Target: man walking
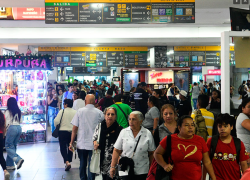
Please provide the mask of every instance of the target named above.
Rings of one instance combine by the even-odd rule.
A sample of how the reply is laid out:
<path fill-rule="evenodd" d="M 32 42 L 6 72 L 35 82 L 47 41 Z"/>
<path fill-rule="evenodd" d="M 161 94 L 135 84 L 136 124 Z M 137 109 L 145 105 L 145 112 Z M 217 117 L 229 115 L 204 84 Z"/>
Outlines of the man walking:
<path fill-rule="evenodd" d="M 69 148 L 71 151 L 73 150 L 72 145 L 75 139 L 77 133 L 77 150 L 80 161 L 80 179 L 83 180 L 94 180 L 94 174 L 90 172 L 89 168 L 92 154 L 92 150 L 94 149 L 92 137 L 93 137 L 94 131 L 96 127 L 104 118 L 103 112 L 94 107 L 95 101 L 95 96 L 89 93 L 86 97 L 85 102 L 86 106 L 78 110 L 72 121 L 73 128 L 72 132 L 71 141 Z M 88 176 L 87 178 L 86 169 L 88 163 Z"/>

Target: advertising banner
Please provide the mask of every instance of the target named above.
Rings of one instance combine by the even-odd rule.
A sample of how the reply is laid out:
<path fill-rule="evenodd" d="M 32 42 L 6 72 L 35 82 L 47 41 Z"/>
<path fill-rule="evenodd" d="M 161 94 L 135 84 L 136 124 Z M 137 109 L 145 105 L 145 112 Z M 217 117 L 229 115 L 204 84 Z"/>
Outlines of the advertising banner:
<path fill-rule="evenodd" d="M 148 74 L 148 84 L 166 84 L 173 83 L 174 79 L 174 72 L 172 71 L 149 71 Z"/>
<path fill-rule="evenodd" d="M 177 87 L 181 90 L 184 90 L 188 92 L 189 82 L 189 72 L 176 72 L 175 75 L 174 82 Z"/>

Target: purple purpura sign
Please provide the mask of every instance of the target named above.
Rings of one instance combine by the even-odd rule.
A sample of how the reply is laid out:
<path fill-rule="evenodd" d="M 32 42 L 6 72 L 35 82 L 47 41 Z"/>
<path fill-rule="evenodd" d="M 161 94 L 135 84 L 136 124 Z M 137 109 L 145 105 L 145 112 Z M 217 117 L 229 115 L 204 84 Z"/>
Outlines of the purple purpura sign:
<path fill-rule="evenodd" d="M 20 58 L 11 58 L 5 57 L 5 59 L 0 59 L 0 70 L 51 70 L 51 59 L 45 57 L 39 58 L 29 58 L 29 59 L 24 57 Z"/>

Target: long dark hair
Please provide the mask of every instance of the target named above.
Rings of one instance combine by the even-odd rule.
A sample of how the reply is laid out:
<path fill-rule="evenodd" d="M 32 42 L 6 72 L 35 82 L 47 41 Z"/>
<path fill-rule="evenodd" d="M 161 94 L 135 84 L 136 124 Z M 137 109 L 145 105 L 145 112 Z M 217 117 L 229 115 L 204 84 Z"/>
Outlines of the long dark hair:
<path fill-rule="evenodd" d="M 5 119 L 4 115 L 0 109 L 0 130 L 3 131 L 5 127 Z"/>
<path fill-rule="evenodd" d="M 11 114 L 13 117 L 17 114 L 18 114 L 19 121 L 20 123 L 21 117 L 21 112 L 17 104 L 17 102 L 15 98 L 14 97 L 10 97 L 7 102 L 7 109 Z"/>
<path fill-rule="evenodd" d="M 238 109 L 239 109 L 239 110 L 242 114 L 242 108 L 245 108 L 248 103 L 250 102 L 250 98 L 245 98 L 247 99 L 244 99 Z"/>
<path fill-rule="evenodd" d="M 149 102 L 152 102 L 153 105 L 158 108 L 159 112 L 160 111 L 160 107 L 159 100 L 154 96 L 150 96 L 149 98 Z"/>

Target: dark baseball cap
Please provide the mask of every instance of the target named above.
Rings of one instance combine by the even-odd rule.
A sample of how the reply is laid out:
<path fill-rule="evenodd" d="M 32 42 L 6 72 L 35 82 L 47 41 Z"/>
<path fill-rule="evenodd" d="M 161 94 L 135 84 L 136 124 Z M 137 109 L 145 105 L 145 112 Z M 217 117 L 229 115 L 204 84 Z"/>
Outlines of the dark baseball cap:
<path fill-rule="evenodd" d="M 140 84 L 143 88 L 143 86 L 147 86 L 148 85 L 144 82 L 141 82 Z"/>

